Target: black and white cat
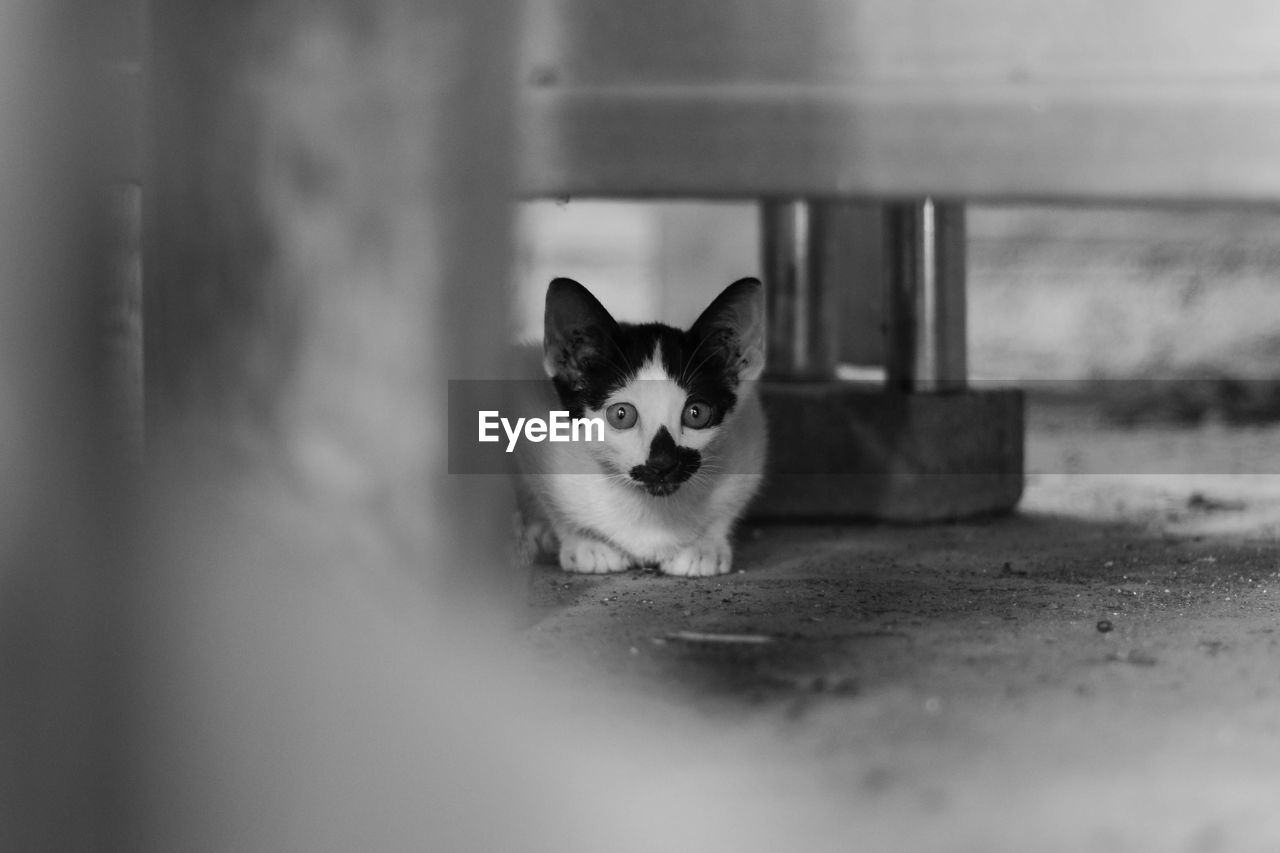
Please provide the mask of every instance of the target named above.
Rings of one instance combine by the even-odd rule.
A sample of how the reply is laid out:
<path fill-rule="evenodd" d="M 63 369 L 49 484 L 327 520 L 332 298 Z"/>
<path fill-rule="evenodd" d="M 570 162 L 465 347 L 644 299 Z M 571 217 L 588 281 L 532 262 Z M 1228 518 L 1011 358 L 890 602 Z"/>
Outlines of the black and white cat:
<path fill-rule="evenodd" d="M 761 282 L 751 278 L 739 280 L 722 292 L 687 331 L 656 323 L 620 324 L 582 284 L 560 277 L 550 283 L 546 297 L 543 366 L 561 405 L 575 418 L 603 418 L 604 441 L 541 444 L 523 458 L 520 487 L 526 542 L 570 572 L 615 572 L 638 566 L 655 566 L 671 576 L 708 576 L 731 570 L 730 531 L 762 484 L 767 429 L 755 387 L 764 366 L 764 310 Z"/>

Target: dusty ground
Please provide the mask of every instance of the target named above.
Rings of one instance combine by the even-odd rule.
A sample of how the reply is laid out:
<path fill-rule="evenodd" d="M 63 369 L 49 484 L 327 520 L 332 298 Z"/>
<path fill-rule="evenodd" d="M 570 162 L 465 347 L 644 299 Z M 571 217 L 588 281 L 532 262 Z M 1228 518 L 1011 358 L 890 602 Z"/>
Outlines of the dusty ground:
<path fill-rule="evenodd" d="M 548 670 L 614 695 L 661 694 L 684 715 L 743 731 L 816 783 L 838 821 L 796 847 L 896 850 L 1140 850 L 1223 851 L 1280 849 L 1280 478 L 1274 471 L 1280 428 L 1116 429 L 1077 416 L 1036 410 L 1028 443 L 1029 483 L 1021 513 L 1012 517 L 921 528 L 881 526 L 744 527 L 735 574 L 708 580 L 671 579 L 644 572 L 586 578 L 539 566 L 530 580 L 533 620 L 524 637 Z M 1256 475 L 1270 448 L 1272 473 Z"/>

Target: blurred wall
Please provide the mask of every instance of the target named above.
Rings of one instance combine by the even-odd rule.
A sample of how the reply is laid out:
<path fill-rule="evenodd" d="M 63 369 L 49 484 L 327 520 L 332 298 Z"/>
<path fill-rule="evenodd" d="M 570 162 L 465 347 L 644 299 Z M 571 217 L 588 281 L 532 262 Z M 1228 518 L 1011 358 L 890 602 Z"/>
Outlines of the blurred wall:
<path fill-rule="evenodd" d="M 969 217 L 970 364 L 973 376 L 1024 381 L 1097 378 L 1272 377 L 1280 364 L 1280 211 L 1255 208 L 1221 210 L 1010 206 L 974 206 Z M 725 285 L 737 277 L 759 273 L 757 211 L 753 204 L 573 201 L 528 203 L 522 209 L 516 290 L 520 295 L 520 332 L 528 338 L 540 335 L 542 293 L 548 280 L 558 274 L 579 278 L 622 318 L 687 323 Z"/>

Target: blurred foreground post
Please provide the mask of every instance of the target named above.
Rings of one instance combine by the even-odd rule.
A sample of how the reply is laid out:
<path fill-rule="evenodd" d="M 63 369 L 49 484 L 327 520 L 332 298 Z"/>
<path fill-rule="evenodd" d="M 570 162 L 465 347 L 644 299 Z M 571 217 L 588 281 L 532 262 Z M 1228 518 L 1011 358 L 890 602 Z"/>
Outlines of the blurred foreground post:
<path fill-rule="evenodd" d="M 99 321 L 94 310 L 107 292 L 101 242 L 107 194 L 95 147 L 105 138 L 98 13 L 61 0 L 21 0 L 0 5 L 0 226 L 0 846 L 5 851 L 111 850 L 118 848 L 121 792 L 120 735 L 113 678 L 119 670 L 109 641 L 129 488 L 115 478 L 105 454 Z"/>
<path fill-rule="evenodd" d="M 147 187 L 146 348 L 149 453 L 158 466 L 152 485 L 153 550 L 138 602 L 138 736 L 145 850 L 461 849 L 444 812 L 446 775 L 437 753 L 454 736 L 449 722 L 434 716 L 434 690 L 448 698 L 454 674 L 435 666 L 456 653 L 459 668 L 476 642 L 474 618 L 500 584 L 509 516 L 500 478 L 456 480 L 446 474 L 447 379 L 497 375 L 507 275 L 512 17 L 506 2 L 265 1 L 228 4 L 177 0 L 152 5 L 152 173 Z"/>
<path fill-rule="evenodd" d="M 193 1 L 156 3 L 152 23 L 152 169 L 147 190 L 146 385 L 151 450 L 188 461 L 191 446 L 210 448 L 295 481 L 307 498 L 325 501 L 345 517 L 363 516 L 397 546 L 396 564 L 426 573 L 445 569 L 440 543 L 457 541 L 458 520 L 481 518 L 494 506 L 489 494 L 469 508 L 443 473 L 446 379 L 495 375 L 505 311 L 499 298 L 507 277 L 510 17 L 497 2 L 252 2 L 225 9 Z"/>

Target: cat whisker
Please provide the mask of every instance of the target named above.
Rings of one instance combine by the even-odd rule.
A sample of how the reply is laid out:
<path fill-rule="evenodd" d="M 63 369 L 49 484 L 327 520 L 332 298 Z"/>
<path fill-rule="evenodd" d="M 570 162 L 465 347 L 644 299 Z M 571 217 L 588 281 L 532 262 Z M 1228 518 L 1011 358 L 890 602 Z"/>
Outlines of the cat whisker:
<path fill-rule="evenodd" d="M 708 339 L 704 336 L 698 343 L 690 354 L 687 360 L 679 378 L 677 380 L 677 384 L 683 386 L 690 377 L 690 366 L 694 358 L 705 344 Z"/>
<path fill-rule="evenodd" d="M 617 352 L 621 357 L 626 366 L 626 372 L 619 371 L 619 378 L 635 374 L 635 369 L 628 358 L 626 353 L 615 339 L 610 336 L 610 341 Z M 611 359 L 610 364 L 614 365 Z"/>
<path fill-rule="evenodd" d="M 692 371 L 687 371 L 692 377 L 696 377 L 698 372 L 704 365 L 716 355 L 716 353 L 713 349 Z"/>

